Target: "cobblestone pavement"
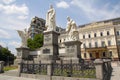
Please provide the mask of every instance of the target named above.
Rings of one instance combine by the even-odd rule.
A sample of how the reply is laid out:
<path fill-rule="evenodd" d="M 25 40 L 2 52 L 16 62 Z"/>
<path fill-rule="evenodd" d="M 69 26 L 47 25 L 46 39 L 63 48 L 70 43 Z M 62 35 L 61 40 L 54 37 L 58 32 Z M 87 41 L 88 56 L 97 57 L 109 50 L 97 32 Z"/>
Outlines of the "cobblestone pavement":
<path fill-rule="evenodd" d="M 120 80 L 120 66 L 114 66 L 113 69 L 111 77 L 111 80 Z"/>
<path fill-rule="evenodd" d="M 20 77 L 11 76 L 0 74 L 0 80 L 39 80 L 37 79 L 26 78 Z"/>
<path fill-rule="evenodd" d="M 34 79 L 28 78 L 18 77 L 18 70 L 9 70 L 11 71 L 7 71 L 1 74 L 0 75 L 0 80 L 37 80 L 39 79 Z"/>
<path fill-rule="evenodd" d="M 18 70 L 16 69 L 14 70 L 12 70 L 4 72 L 2 75 L 13 76 L 19 77 L 18 76 Z"/>

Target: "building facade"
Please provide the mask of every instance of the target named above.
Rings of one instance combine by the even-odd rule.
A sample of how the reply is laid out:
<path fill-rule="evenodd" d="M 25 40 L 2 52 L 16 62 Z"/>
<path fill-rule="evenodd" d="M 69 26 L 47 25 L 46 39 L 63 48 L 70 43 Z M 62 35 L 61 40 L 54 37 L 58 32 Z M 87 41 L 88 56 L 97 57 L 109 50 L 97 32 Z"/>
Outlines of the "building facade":
<path fill-rule="evenodd" d="M 102 21 L 92 23 L 79 26 L 78 28 L 79 34 L 79 38 L 82 43 L 81 48 L 81 55 L 83 59 L 89 60 L 99 58 L 110 58 L 114 60 L 118 60 L 120 57 L 120 46 L 119 48 L 120 44 L 120 18 L 115 18 L 117 19 L 113 19 Z M 63 42 L 65 41 L 66 34 L 64 33 L 66 32 L 62 33 L 61 34 L 59 37 L 59 42 L 58 40 L 60 47 L 60 51 L 59 49 L 60 54 L 64 53 L 65 49 L 64 51 L 64 46 Z"/>
<path fill-rule="evenodd" d="M 46 30 L 45 25 L 45 20 L 41 18 L 39 18 L 35 16 L 36 17 L 32 18 L 29 29 L 28 30 L 28 37 L 33 39 L 35 35 L 36 34 L 43 33 L 44 30 Z"/>

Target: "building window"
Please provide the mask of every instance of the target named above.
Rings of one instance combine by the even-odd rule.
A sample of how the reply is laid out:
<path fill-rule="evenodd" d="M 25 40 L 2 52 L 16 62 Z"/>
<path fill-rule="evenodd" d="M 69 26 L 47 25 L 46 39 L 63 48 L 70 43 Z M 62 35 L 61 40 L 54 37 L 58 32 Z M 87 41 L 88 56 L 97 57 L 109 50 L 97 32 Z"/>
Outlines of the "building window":
<path fill-rule="evenodd" d="M 61 40 L 60 38 L 60 42 L 61 44 Z"/>
<path fill-rule="evenodd" d="M 106 53 L 104 51 L 103 53 L 103 57 L 106 57 Z"/>
<path fill-rule="evenodd" d="M 86 58 L 87 57 L 85 52 L 84 54 L 84 58 Z"/>
<path fill-rule="evenodd" d="M 84 48 L 86 48 L 85 42 L 83 45 Z"/>
<path fill-rule="evenodd" d="M 34 26 L 32 26 L 32 29 L 34 29 Z"/>
<path fill-rule="evenodd" d="M 118 45 L 120 45 L 120 41 L 118 41 Z"/>
<path fill-rule="evenodd" d="M 89 48 L 91 48 L 91 43 L 89 43 Z"/>
<path fill-rule="evenodd" d="M 117 35 L 120 35 L 119 32 L 120 31 L 117 31 Z"/>
<path fill-rule="evenodd" d="M 112 51 L 109 52 L 110 57 L 112 57 Z"/>
<path fill-rule="evenodd" d="M 90 34 L 89 33 L 88 38 L 91 38 Z"/>
<path fill-rule="evenodd" d="M 40 23 L 37 23 L 38 26 L 40 26 Z"/>
<path fill-rule="evenodd" d="M 105 47 L 106 46 L 104 41 L 101 42 L 101 47 Z"/>
<path fill-rule="evenodd" d="M 100 35 L 103 36 L 103 33 L 101 31 Z"/>
<path fill-rule="evenodd" d="M 94 35 L 95 38 L 97 36 L 95 32 Z"/>
<path fill-rule="evenodd" d="M 111 41 L 109 39 L 108 44 L 108 46 L 111 46 Z"/>
<path fill-rule="evenodd" d="M 95 47 L 98 47 L 98 43 L 96 41 L 95 43 Z"/>
<path fill-rule="evenodd" d="M 92 53 L 88 54 L 90 55 L 90 58 L 92 58 Z"/>
<path fill-rule="evenodd" d="M 109 31 L 107 31 L 107 35 L 110 35 Z"/>
<path fill-rule="evenodd" d="M 83 39 L 85 39 L 85 35 L 83 35 Z"/>

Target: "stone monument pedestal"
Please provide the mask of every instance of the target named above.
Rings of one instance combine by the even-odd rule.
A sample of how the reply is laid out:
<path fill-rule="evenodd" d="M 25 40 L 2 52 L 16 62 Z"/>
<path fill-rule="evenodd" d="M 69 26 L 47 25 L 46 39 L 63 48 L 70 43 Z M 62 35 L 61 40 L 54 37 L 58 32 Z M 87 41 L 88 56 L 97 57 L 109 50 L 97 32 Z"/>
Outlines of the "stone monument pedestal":
<path fill-rule="evenodd" d="M 59 56 L 58 45 L 58 37 L 59 33 L 55 31 L 45 31 L 44 34 L 44 44 L 42 48 L 41 47 L 41 52 L 42 54 L 40 56 L 40 60 L 54 60 L 59 59 L 58 54 Z"/>
<path fill-rule="evenodd" d="M 19 47 L 21 48 L 16 48 L 17 52 L 17 57 L 15 61 L 14 60 L 14 65 L 18 65 L 18 62 L 19 64 L 22 60 L 23 59 L 27 59 L 28 58 L 30 49 L 25 47 Z"/>
<path fill-rule="evenodd" d="M 82 43 L 79 41 L 66 41 L 68 42 L 64 42 L 65 46 L 65 55 L 64 53 L 62 60 L 63 58 L 63 62 L 64 60 L 67 61 L 72 61 L 74 63 L 79 63 L 81 59 L 81 51 L 80 47 Z"/>
<path fill-rule="evenodd" d="M 4 61 L 0 61 L 0 73 L 3 73 L 4 71 Z"/>

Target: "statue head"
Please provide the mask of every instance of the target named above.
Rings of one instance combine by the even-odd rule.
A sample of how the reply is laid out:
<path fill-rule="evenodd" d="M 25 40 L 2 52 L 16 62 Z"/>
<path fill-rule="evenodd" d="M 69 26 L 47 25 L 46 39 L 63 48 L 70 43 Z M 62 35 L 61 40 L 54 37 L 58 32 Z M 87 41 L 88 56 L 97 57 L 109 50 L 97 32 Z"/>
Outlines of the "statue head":
<path fill-rule="evenodd" d="M 50 9 L 54 8 L 53 7 L 52 3 L 50 6 Z"/>
<path fill-rule="evenodd" d="M 68 16 L 67 15 L 67 20 L 70 21 L 70 17 Z"/>

